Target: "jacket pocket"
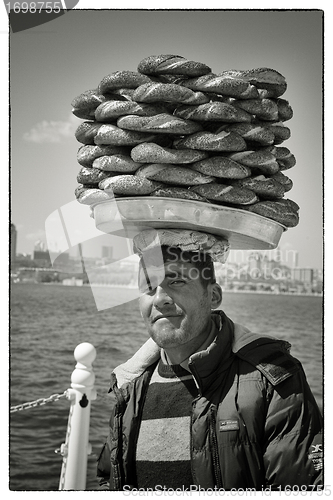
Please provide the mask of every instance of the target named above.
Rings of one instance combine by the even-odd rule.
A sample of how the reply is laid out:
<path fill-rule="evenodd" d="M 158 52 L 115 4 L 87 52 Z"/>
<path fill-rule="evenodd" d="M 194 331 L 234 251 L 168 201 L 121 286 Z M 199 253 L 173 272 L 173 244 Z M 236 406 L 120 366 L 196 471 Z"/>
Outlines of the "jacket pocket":
<path fill-rule="evenodd" d="M 122 483 L 120 465 L 118 460 L 111 460 L 110 482 L 110 490 L 115 491 L 122 491 Z"/>
<path fill-rule="evenodd" d="M 105 476 L 109 477 L 110 473 L 110 451 L 107 443 L 105 443 L 102 448 L 100 453 L 97 459 L 97 466 L 98 476 Z"/>
<path fill-rule="evenodd" d="M 101 489 L 109 489 L 110 469 L 110 454 L 109 449 L 107 443 L 105 443 L 102 448 L 100 453 L 97 459 L 97 476 L 99 484 Z"/>

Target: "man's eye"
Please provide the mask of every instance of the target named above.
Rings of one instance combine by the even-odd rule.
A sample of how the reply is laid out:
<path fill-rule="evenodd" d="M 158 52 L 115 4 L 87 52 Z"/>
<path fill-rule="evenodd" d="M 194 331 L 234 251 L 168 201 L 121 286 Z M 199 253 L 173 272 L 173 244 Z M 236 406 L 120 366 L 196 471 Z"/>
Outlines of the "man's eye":
<path fill-rule="evenodd" d="M 182 285 L 186 283 L 186 280 L 182 279 L 176 279 L 171 281 L 170 280 L 170 285 L 173 285 L 178 286 Z"/>

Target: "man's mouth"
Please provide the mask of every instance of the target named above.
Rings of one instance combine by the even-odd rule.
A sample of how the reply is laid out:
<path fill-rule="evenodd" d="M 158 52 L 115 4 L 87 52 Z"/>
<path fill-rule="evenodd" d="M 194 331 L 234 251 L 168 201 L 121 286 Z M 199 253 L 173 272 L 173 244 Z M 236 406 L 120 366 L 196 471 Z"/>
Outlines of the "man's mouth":
<path fill-rule="evenodd" d="M 159 315 L 153 318 L 152 323 L 154 323 L 159 320 L 162 319 L 169 319 L 177 317 L 181 317 L 180 316 L 179 314 L 167 314 L 163 315 Z"/>

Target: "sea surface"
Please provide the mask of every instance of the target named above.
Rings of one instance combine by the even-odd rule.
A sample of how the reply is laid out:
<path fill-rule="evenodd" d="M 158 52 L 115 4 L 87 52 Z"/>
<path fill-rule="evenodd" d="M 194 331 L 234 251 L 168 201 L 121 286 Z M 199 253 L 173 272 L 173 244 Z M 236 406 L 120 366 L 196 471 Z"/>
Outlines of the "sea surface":
<path fill-rule="evenodd" d="M 110 373 L 116 365 L 128 359 L 148 338 L 139 311 L 137 299 L 115 307 L 98 311 L 90 287 L 37 284 L 13 284 L 11 288 L 10 313 L 10 407 L 56 394 L 63 394 L 70 386 L 71 375 L 76 363 L 73 354 L 75 347 L 82 342 L 90 342 L 96 348 L 97 354 L 94 364 L 95 384 L 98 396 L 91 404 L 90 439 L 92 454 L 88 456 L 87 490 L 96 490 L 96 461 L 107 434 L 109 413 L 108 396 Z M 234 322 L 243 324 L 255 332 L 271 335 L 288 340 L 292 345 L 292 354 L 301 360 L 310 386 L 319 405 L 322 409 L 323 378 L 322 359 L 323 355 L 322 298 L 317 296 L 306 296 L 224 292 L 222 308 Z M 55 452 L 65 440 L 70 403 L 65 397 L 57 401 L 10 414 L 9 479 L 9 488 L 14 491 L 58 491 L 62 456 Z M 119 293 L 131 299 L 132 290 L 120 290 Z M 105 287 L 101 294 L 115 293 Z"/>

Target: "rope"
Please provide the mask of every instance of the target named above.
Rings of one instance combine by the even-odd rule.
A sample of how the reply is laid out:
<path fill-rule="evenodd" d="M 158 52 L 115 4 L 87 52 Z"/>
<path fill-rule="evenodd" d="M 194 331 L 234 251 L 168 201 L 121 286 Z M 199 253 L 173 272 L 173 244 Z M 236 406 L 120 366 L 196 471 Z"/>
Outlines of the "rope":
<path fill-rule="evenodd" d="M 67 390 L 62 394 L 54 394 L 47 398 L 41 398 L 34 401 L 24 403 L 10 408 L 10 413 L 11 413 L 24 410 L 54 402 L 66 397 L 67 395 Z"/>

